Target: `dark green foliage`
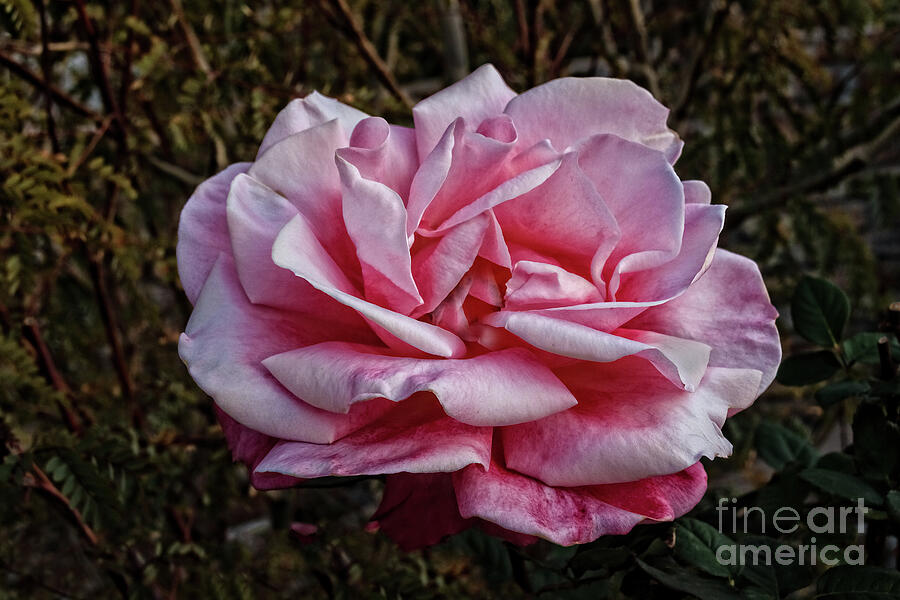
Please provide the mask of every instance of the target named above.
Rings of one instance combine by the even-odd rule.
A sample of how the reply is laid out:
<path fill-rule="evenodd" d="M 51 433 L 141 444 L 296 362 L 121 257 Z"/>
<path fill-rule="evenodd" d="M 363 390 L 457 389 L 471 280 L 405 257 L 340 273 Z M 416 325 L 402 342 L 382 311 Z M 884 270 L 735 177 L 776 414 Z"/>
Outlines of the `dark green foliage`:
<path fill-rule="evenodd" d="M 514 597 L 616 599 L 897 597 L 894 575 L 852 567 L 722 566 L 714 554 L 725 543 L 753 540 L 761 545 L 809 543 L 807 527 L 782 537 L 752 519 L 749 533 L 718 529 L 716 499 L 736 497 L 738 506 L 850 506 L 858 495 L 872 503 L 866 554 L 871 565 L 886 564 L 877 542 L 900 528 L 897 379 L 879 378 L 879 309 L 900 292 L 895 240 L 900 206 L 897 135 L 900 124 L 900 7 L 895 0 L 653 2 L 460 0 L 471 65 L 493 62 L 517 91 L 564 74 L 608 74 L 637 80 L 671 108 L 670 125 L 687 141 L 677 172 L 710 183 L 714 201 L 731 205 L 722 245 L 758 260 L 777 307 L 794 321 L 782 327 L 789 352 L 777 385 L 756 405 L 725 424 L 736 454 L 710 464 L 710 494 L 689 517 L 568 549 L 541 543 L 521 550 L 472 530 L 428 550 L 404 554 L 383 535 L 362 530 L 378 502 L 380 481 L 364 478 L 307 484 L 301 489 L 264 493 L 251 490 L 244 467 L 233 465 L 208 399 L 190 380 L 175 349 L 190 310 L 178 281 L 174 253 L 179 212 L 195 185 L 231 162 L 250 160 L 279 108 L 314 89 L 399 124 L 412 124 L 410 109 L 384 86 L 349 37 L 336 2 L 219 1 L 136 2 L 0 0 L 0 598 L 455 598 Z M 350 1 L 351 7 L 389 70 L 414 100 L 444 85 L 445 2 Z M 289 533 L 295 520 L 320 526 L 310 542 Z M 845 293 L 821 279 L 798 278 L 809 271 L 839 282 Z M 834 431 L 842 431 L 845 444 L 822 449 Z M 854 543 L 855 529 L 833 542 Z M 894 361 L 900 360 L 900 345 L 890 340 Z"/>

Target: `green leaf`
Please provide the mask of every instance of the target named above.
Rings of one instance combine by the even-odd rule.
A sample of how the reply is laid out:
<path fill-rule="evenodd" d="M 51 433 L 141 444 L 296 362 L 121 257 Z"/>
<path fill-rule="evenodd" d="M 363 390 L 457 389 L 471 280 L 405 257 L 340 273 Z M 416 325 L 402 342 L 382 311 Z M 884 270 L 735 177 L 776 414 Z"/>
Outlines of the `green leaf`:
<path fill-rule="evenodd" d="M 890 490 L 886 496 L 886 503 L 888 515 L 896 522 L 900 522 L 900 490 Z"/>
<path fill-rule="evenodd" d="M 850 313 L 850 304 L 845 292 L 827 280 L 806 276 L 800 281 L 791 301 L 791 314 L 796 332 L 806 339 L 823 347 L 833 347 L 841 340 L 844 328 Z"/>
<path fill-rule="evenodd" d="M 817 452 L 804 437 L 782 426 L 767 422 L 762 422 L 757 429 L 755 437 L 755 445 L 760 457 L 764 461 L 777 470 L 781 470 L 788 465 L 795 462 L 806 466 L 811 466 L 817 458 Z"/>
<path fill-rule="evenodd" d="M 857 397 L 866 394 L 870 389 L 869 383 L 863 381 L 845 380 L 826 385 L 826 386 L 816 391 L 815 396 L 817 402 L 823 407 L 827 407 L 844 400 L 848 398 Z"/>
<path fill-rule="evenodd" d="M 880 338 L 886 334 L 877 332 L 861 332 L 849 338 L 842 343 L 842 347 L 845 357 L 848 362 L 858 362 L 871 365 L 876 365 L 880 364 L 879 354 L 877 345 Z M 900 356 L 900 344 L 895 338 L 889 338 L 891 346 L 892 352 L 895 356 Z"/>
<path fill-rule="evenodd" d="M 668 588 L 689 594 L 701 600 L 737 600 L 742 597 L 729 585 L 719 580 L 708 579 L 685 572 L 670 573 L 652 566 L 636 557 L 637 563 L 643 571 Z"/>
<path fill-rule="evenodd" d="M 900 598 L 900 571 L 871 566 L 853 565 L 843 565 L 834 567 L 825 572 L 818 581 L 816 598 L 826 598 L 830 600 L 883 600 Z"/>
<path fill-rule="evenodd" d="M 800 386 L 807 385 L 828 379 L 838 371 L 841 366 L 833 352 L 826 350 L 801 354 L 788 357 L 780 365 L 776 378 L 779 383 L 789 386 Z"/>
<path fill-rule="evenodd" d="M 675 538 L 674 553 L 681 560 L 698 568 L 711 575 L 721 577 L 729 577 L 731 573 L 729 568 L 718 561 L 716 557 L 716 550 L 723 545 L 733 545 L 732 540 L 707 523 L 691 518 L 683 518 L 678 521 Z"/>
<path fill-rule="evenodd" d="M 862 498 L 868 503 L 875 505 L 881 505 L 884 501 L 884 496 L 871 486 L 854 475 L 820 468 L 807 468 L 799 474 L 801 478 L 824 492 L 852 500 Z"/>

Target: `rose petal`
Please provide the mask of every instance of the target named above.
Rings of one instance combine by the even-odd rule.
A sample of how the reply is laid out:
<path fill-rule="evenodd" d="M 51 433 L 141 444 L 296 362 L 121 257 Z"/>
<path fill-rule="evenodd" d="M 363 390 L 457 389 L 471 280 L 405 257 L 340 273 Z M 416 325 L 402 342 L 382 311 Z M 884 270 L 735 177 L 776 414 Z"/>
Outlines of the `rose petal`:
<path fill-rule="evenodd" d="M 279 112 L 264 138 L 261 144 L 257 155 L 257 159 L 265 153 L 271 146 L 292 135 L 335 119 L 345 136 L 349 135 L 359 121 L 367 117 L 365 113 L 331 98 L 322 95 L 315 91 L 301 99 L 294 99 L 283 109 Z"/>
<path fill-rule="evenodd" d="M 682 143 L 674 132 L 666 128 L 668 109 L 654 99 L 648 91 L 627 80 L 594 77 L 590 78 L 564 78 L 551 81 L 526 91 L 510 101 L 504 112 L 512 117 L 523 143 L 530 144 L 548 137 L 556 149 L 562 151 L 591 135 L 609 133 L 663 152 L 669 161 L 674 163 L 681 151 Z"/>
<path fill-rule="evenodd" d="M 651 362 L 657 370 L 677 386 L 690 391 L 694 390 L 702 377 L 707 365 L 710 349 L 706 344 L 647 331 L 619 329 L 612 333 L 601 331 L 570 321 L 560 319 L 535 311 L 525 311 L 519 312 L 501 311 L 487 315 L 481 322 L 494 327 L 501 327 L 535 347 L 556 355 L 596 362 L 611 362 L 627 356 L 636 355 Z"/>
<path fill-rule="evenodd" d="M 681 294 L 704 273 L 711 263 L 725 219 L 725 205 L 687 204 L 685 212 L 685 228 L 680 252 L 671 260 L 656 267 L 625 274 L 621 278 L 617 297 L 623 300 L 650 301 L 671 299 Z"/>
<path fill-rule="evenodd" d="M 381 418 L 330 444 L 320 444 L 297 442 L 278 442 L 256 468 L 256 473 L 274 473 L 305 478 L 398 473 L 402 472 L 421 473 L 452 472 L 471 464 L 488 465 L 490 460 L 492 429 L 488 427 L 476 427 L 464 424 L 446 416 L 431 398 L 423 396 L 406 403 L 401 410 L 390 411 Z"/>
<path fill-rule="evenodd" d="M 255 473 L 254 469 L 276 443 L 277 439 L 258 432 L 243 426 L 218 407 L 214 405 L 215 412 L 228 444 L 232 451 L 233 460 L 243 462 L 248 466 L 250 473 L 250 482 L 256 489 L 265 490 L 284 488 L 298 484 L 302 480 L 281 474 Z"/>
<path fill-rule="evenodd" d="M 188 200 L 181 212 L 178 228 L 178 242 L 176 248 L 177 263 L 180 280 L 187 296 L 191 303 L 195 303 L 210 271 L 221 253 L 231 253 L 226 214 L 226 200 L 231 184 L 235 177 L 249 168 L 251 163 L 237 163 L 232 165 L 200 184 Z"/>
<path fill-rule="evenodd" d="M 339 337 L 352 340 L 367 337 L 351 330 L 343 331 L 332 324 L 302 318 L 296 313 L 288 313 L 250 303 L 240 285 L 233 265 L 227 256 L 220 255 L 201 292 L 186 328 L 179 341 L 179 354 L 196 383 L 215 400 L 218 406 L 238 422 L 261 433 L 279 438 L 324 443 L 335 440 L 372 419 L 383 408 L 368 404 L 361 404 L 347 415 L 339 415 L 313 407 L 296 398 L 275 379 L 260 363 L 264 357 L 291 349 Z"/>
<path fill-rule="evenodd" d="M 423 302 L 412 275 L 410 251 L 405 232 L 407 212 L 399 195 L 388 187 L 378 182 L 363 178 L 355 166 L 337 156 L 336 161 L 341 179 L 344 224 L 353 243 L 362 269 L 366 299 L 406 315 Z"/>
<path fill-rule="evenodd" d="M 355 166 L 363 178 L 382 183 L 393 190 L 406 202 L 412 179 L 418 167 L 415 136 L 414 130 L 407 128 L 388 124 L 385 120 L 377 117 L 371 117 L 360 121 L 350 138 L 350 147 L 337 149 L 337 155 Z"/>
<path fill-rule="evenodd" d="M 414 348 L 426 353 L 446 357 L 463 356 L 466 352 L 465 343 L 452 333 L 430 324 L 409 317 L 363 300 L 341 283 L 339 270 L 316 240 L 311 228 L 299 214 L 281 230 L 273 246 L 272 257 L 276 264 L 290 270 L 307 281 L 314 287 L 358 312 L 372 324 L 380 328 L 376 333 L 390 345 L 396 340 L 403 344 L 399 349 Z"/>
<path fill-rule="evenodd" d="M 651 268 L 675 258 L 681 246 L 685 213 L 683 185 L 661 153 L 613 135 L 596 135 L 579 144 L 578 155 L 579 164 L 594 185 L 615 218 L 621 235 L 615 248 L 610 254 L 602 271 L 602 278 L 608 285 L 607 299 L 615 300 L 621 274 Z"/>
<path fill-rule="evenodd" d="M 686 203 L 703 204 L 710 204 L 711 200 L 711 190 L 705 182 L 697 180 L 688 180 L 683 182 L 684 194 Z"/>
<path fill-rule="evenodd" d="M 596 302 L 602 300 L 601 293 L 593 283 L 560 267 L 534 261 L 520 261 L 515 264 L 510 279 L 507 283 L 504 307 L 508 310 L 523 310 L 550 307 L 576 303 Z"/>
<path fill-rule="evenodd" d="M 506 105 L 516 94 L 507 86 L 498 72 L 491 64 L 485 64 L 463 79 L 418 103 L 413 109 L 413 113 L 419 158 L 421 162 L 435 147 L 449 125 L 458 117 L 462 117 L 476 128 L 484 120 L 502 113 Z"/>
<path fill-rule="evenodd" d="M 701 499 L 706 487 L 706 475 L 702 465 L 698 464 L 678 473 L 628 483 L 570 488 L 555 488 L 510 470 L 495 459 L 487 471 L 474 464 L 454 474 L 453 479 L 460 513 L 463 518 L 478 517 L 494 523 L 506 529 L 543 538 L 560 545 L 571 545 L 593 541 L 602 535 L 626 533 L 643 520 L 669 521 L 687 512 Z"/>
<path fill-rule="evenodd" d="M 329 411 L 345 413 L 356 403 L 374 398 L 385 398 L 399 403 L 419 392 L 431 392 L 437 397 L 447 414 L 460 422 L 478 426 L 514 424 L 538 419 L 573 406 L 576 402 L 571 394 L 548 369 L 523 348 L 514 348 L 463 359 L 422 359 L 386 355 L 378 348 L 348 344 L 328 342 L 271 356 L 262 361 L 264 365 L 283 385 L 310 404 Z"/>
<path fill-rule="evenodd" d="M 577 365 L 556 371 L 580 401 L 576 407 L 540 420 L 502 428 L 505 461 L 508 467 L 554 486 L 576 486 L 623 482 L 676 472 L 692 465 L 703 457 L 730 456 L 732 447 L 720 431 L 729 410 L 746 408 L 756 399 L 761 373 L 751 369 L 708 368 L 695 393 L 675 388 L 644 361 L 626 358 L 616 362 L 600 365 Z"/>
<path fill-rule="evenodd" d="M 680 297 L 648 310 L 627 324 L 631 328 L 649 330 L 705 343 L 711 347 L 710 367 L 751 368 L 761 371 L 760 393 L 772 383 L 781 359 L 781 348 L 775 323 L 778 313 L 771 304 L 757 265 L 751 260 L 718 248 L 708 270 Z"/>

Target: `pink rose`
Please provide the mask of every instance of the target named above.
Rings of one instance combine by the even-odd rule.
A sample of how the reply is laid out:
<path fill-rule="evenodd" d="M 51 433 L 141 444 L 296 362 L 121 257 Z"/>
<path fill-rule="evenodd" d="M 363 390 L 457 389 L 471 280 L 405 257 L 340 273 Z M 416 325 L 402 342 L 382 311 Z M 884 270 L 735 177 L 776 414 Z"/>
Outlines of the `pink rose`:
<path fill-rule="evenodd" d="M 235 457 L 251 465 L 253 485 L 268 489 L 328 475 L 387 474 L 383 502 L 375 518 L 381 529 L 410 549 L 473 525 L 524 544 L 535 535 L 566 546 L 626 532 L 643 520 L 669 521 L 698 503 L 707 485 L 700 457 L 728 456 L 732 448 L 720 431 L 726 417 L 749 406 L 771 382 L 781 356 L 774 311 L 755 263 L 716 247 L 726 207 L 710 204 L 710 189 L 700 181 L 680 181 L 672 167 L 683 144 L 666 126 L 667 109 L 629 81 L 599 78 L 554 80 L 517 96 L 488 65 L 414 107 L 414 130 L 391 124 L 316 93 L 292 102 L 275 118 L 254 162 L 233 165 L 200 185 L 182 211 L 177 252 L 181 281 L 195 308 L 178 348 L 193 378 L 214 400 Z"/>

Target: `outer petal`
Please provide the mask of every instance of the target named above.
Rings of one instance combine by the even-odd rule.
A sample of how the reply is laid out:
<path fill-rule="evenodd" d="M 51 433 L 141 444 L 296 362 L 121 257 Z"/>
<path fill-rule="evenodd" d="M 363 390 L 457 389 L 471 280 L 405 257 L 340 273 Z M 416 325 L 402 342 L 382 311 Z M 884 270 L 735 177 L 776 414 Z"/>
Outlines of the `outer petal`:
<path fill-rule="evenodd" d="M 548 82 L 525 92 L 510 101 L 505 110 L 513 119 L 520 132 L 520 137 L 526 145 L 548 137 L 557 150 L 564 150 L 582 139 L 595 134 L 610 133 L 663 152 L 671 163 L 675 161 L 683 144 L 665 124 L 669 110 L 654 99 L 650 93 L 630 81 L 605 78 L 563 78 Z"/>
<path fill-rule="evenodd" d="M 485 64 L 462 80 L 419 102 L 413 109 L 413 113 L 419 158 L 422 162 L 436 145 L 448 126 L 458 117 L 462 117 L 476 128 L 484 120 L 502 113 L 505 106 L 516 94 L 507 86 L 498 72 L 491 64 Z"/>
<path fill-rule="evenodd" d="M 464 518 L 477 517 L 493 522 L 506 529 L 540 537 L 561 545 L 569 545 L 593 541 L 602 535 L 627 533 L 637 524 L 646 519 L 661 521 L 671 520 L 687 512 L 700 500 L 706 488 L 706 475 L 701 465 L 697 464 L 682 472 L 629 483 L 569 488 L 554 488 L 505 468 L 501 463 L 495 460 L 487 471 L 474 464 L 453 475 L 460 513 Z"/>
<path fill-rule="evenodd" d="M 463 356 L 466 352 L 465 344 L 454 334 L 435 326 L 392 311 L 362 299 L 352 291 L 349 282 L 341 280 L 342 273 L 318 242 L 311 228 L 302 215 L 298 215 L 281 230 L 274 244 L 272 258 L 276 264 L 290 270 L 316 288 L 358 312 L 372 324 L 381 338 L 389 344 L 396 340 L 400 349 L 415 348 L 422 352 L 439 356 L 450 357 Z"/>
<path fill-rule="evenodd" d="M 675 388 L 643 361 L 626 358 L 615 363 L 602 365 L 577 365 L 556 372 L 580 401 L 576 407 L 543 419 L 502 429 L 504 453 L 507 466 L 554 486 L 575 486 L 625 482 L 679 471 L 697 462 L 703 457 L 730 456 L 732 446 L 720 432 L 729 410 L 746 408 L 756 397 L 761 373 L 751 369 L 709 368 L 696 391 L 691 393 Z"/>
<path fill-rule="evenodd" d="M 472 519 L 463 519 L 459 513 L 453 488 L 453 479 L 449 473 L 432 473 L 426 474 L 398 473 L 387 476 L 381 504 L 372 518 L 379 528 L 399 545 L 405 552 L 436 544 L 446 537 L 460 532 L 472 526 L 476 521 Z"/>
<path fill-rule="evenodd" d="M 322 95 L 315 91 L 301 99 L 294 99 L 278 114 L 263 140 L 258 151 L 257 158 L 263 155 L 266 150 L 278 142 L 292 135 L 335 119 L 346 136 L 349 136 L 358 122 L 366 117 L 365 113 L 331 98 Z"/>
<path fill-rule="evenodd" d="M 176 252 L 179 275 L 186 294 L 192 304 L 196 302 L 207 276 L 221 253 L 231 254 L 226 215 L 226 199 L 232 182 L 237 175 L 246 171 L 252 163 L 236 163 L 200 184 L 188 200 L 180 215 Z"/>
<path fill-rule="evenodd" d="M 179 343 L 179 353 L 196 383 L 214 399 L 220 408 L 240 423 L 261 433 L 279 438 L 325 443 L 335 440 L 372 419 L 385 406 L 366 403 L 347 415 L 339 415 L 313 407 L 296 398 L 266 371 L 260 362 L 266 356 L 346 334 L 335 330 L 334 326 L 307 319 L 298 319 L 296 313 L 283 313 L 274 309 L 251 304 L 244 294 L 229 258 L 222 255 L 211 272 Z"/>
<path fill-rule="evenodd" d="M 251 484 L 257 489 L 266 490 L 290 487 L 299 483 L 299 479 L 287 475 L 253 472 L 256 466 L 272 448 L 278 440 L 248 428 L 240 424 L 215 405 L 216 415 L 232 453 L 233 459 L 244 463 L 249 467 Z"/>
<path fill-rule="evenodd" d="M 381 418 L 337 441 L 328 445 L 299 442 L 279 442 L 257 466 L 256 473 L 278 473 L 295 477 L 345 476 L 371 474 L 452 472 L 471 464 L 488 465 L 490 461 L 492 429 L 488 427 L 475 427 L 461 423 L 445 415 L 431 397 L 423 396 L 410 401 L 399 410 L 390 411 Z"/>
<path fill-rule="evenodd" d="M 651 308 L 629 323 L 628 327 L 658 332 L 703 342 L 711 347 L 710 366 L 737 368 L 751 368 L 761 371 L 760 393 L 772 382 L 781 359 L 781 348 L 775 321 L 778 313 L 771 304 L 757 265 L 751 260 L 718 248 L 708 270 L 681 296 L 661 305 Z"/>
<path fill-rule="evenodd" d="M 710 349 L 706 344 L 647 331 L 618 329 L 614 334 L 601 331 L 570 321 L 558 319 L 536 311 L 509 312 L 503 311 L 487 315 L 481 322 L 496 327 L 501 327 L 535 347 L 555 355 L 595 362 L 611 362 L 627 356 L 636 355 L 651 362 L 657 370 L 677 386 L 690 391 L 695 390 L 706 370 Z"/>
<path fill-rule="evenodd" d="M 264 360 L 263 364 L 280 382 L 297 395 L 318 408 L 338 412 L 347 412 L 354 403 L 375 398 L 384 398 L 399 402 L 419 392 L 431 392 L 437 397 L 447 414 L 460 422 L 478 426 L 501 425 L 532 421 L 574 406 L 576 400 L 563 384 L 525 349 L 519 348 L 493 352 L 466 359 L 421 359 L 384 355 L 379 348 L 328 342 L 275 355 Z"/>

